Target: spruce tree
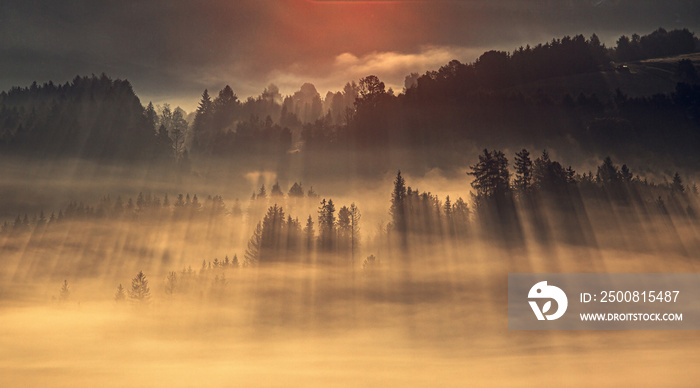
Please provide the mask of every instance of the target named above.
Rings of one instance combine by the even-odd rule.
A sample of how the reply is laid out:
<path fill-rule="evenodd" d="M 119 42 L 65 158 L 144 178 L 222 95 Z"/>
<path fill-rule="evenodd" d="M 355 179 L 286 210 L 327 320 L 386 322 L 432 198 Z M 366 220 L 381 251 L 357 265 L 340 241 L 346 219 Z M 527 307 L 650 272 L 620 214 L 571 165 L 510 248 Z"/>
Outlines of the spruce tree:
<path fill-rule="evenodd" d="M 257 226 L 248 242 L 247 248 L 244 255 L 244 259 L 243 266 L 248 267 L 256 266 L 260 261 L 261 257 L 262 239 L 262 223 L 258 222 Z"/>
<path fill-rule="evenodd" d="M 315 236 L 314 225 L 313 219 L 311 215 L 309 215 L 307 221 L 307 222 L 303 230 L 306 242 L 306 247 L 307 251 L 311 251 L 313 246 L 313 241 Z"/>
<path fill-rule="evenodd" d="M 673 180 L 671 186 L 672 192 L 677 193 L 683 193 L 685 190 L 685 186 L 684 186 L 681 178 L 678 172 L 676 172 L 673 177 Z"/>
<path fill-rule="evenodd" d="M 273 186 L 271 190 L 271 196 L 274 197 L 281 197 L 284 195 L 280 187 L 278 182 L 276 182 Z"/>
<path fill-rule="evenodd" d="M 404 178 L 401 175 L 400 169 L 394 181 L 394 187 L 391 198 L 390 214 L 392 218 L 392 226 L 400 233 L 405 233 L 407 229 L 406 214 L 406 202 L 407 192 Z"/>
<path fill-rule="evenodd" d="M 256 196 L 257 199 L 264 199 L 268 196 L 267 195 L 264 183 L 262 184 L 257 195 Z"/>
<path fill-rule="evenodd" d="M 201 100 L 196 112 L 192 127 L 193 133 L 193 151 L 197 152 L 202 151 L 209 150 L 211 146 L 211 129 L 210 129 L 213 110 L 213 104 L 206 88 L 202 95 Z"/>
<path fill-rule="evenodd" d="M 474 180 L 471 184 L 473 188 L 477 190 L 477 195 L 487 197 L 499 196 L 505 194 L 510 188 L 510 173 L 508 169 L 508 160 L 502 152 L 497 150 L 490 152 L 486 149 L 484 149 L 483 155 L 479 155 L 479 161 L 474 166 L 470 166 L 472 171 L 466 174 L 474 176 Z"/>
<path fill-rule="evenodd" d="M 302 197 L 304 196 L 304 192 L 302 187 L 300 183 L 295 182 L 290 189 L 288 195 L 290 197 Z"/>
<path fill-rule="evenodd" d="M 150 289 L 148 286 L 148 281 L 143 271 L 139 271 L 139 272 L 132 280 L 132 285 L 129 291 L 129 296 L 131 300 L 137 303 L 147 303 L 150 299 Z"/>
<path fill-rule="evenodd" d="M 126 298 L 126 295 L 124 287 L 123 288 L 122 284 L 118 284 L 120 285 L 117 288 L 117 290 L 114 297 L 115 301 L 115 302 L 119 303 L 123 302 Z"/>
<path fill-rule="evenodd" d="M 357 247 L 359 246 L 360 230 L 360 223 L 361 214 L 358 207 L 353 202 L 350 207 L 351 233 L 351 264 L 354 265 L 354 259 Z"/>
<path fill-rule="evenodd" d="M 532 163 L 529 152 L 525 149 L 520 150 L 522 151 L 516 153 L 514 160 L 514 165 L 516 173 L 515 178 L 513 183 L 516 189 L 522 192 L 526 191 L 530 188 L 532 176 Z"/>
<path fill-rule="evenodd" d="M 175 292 L 177 288 L 178 279 L 177 278 L 177 273 L 173 271 L 170 271 L 168 275 L 166 281 L 166 285 L 165 290 L 168 295 L 173 295 Z"/>

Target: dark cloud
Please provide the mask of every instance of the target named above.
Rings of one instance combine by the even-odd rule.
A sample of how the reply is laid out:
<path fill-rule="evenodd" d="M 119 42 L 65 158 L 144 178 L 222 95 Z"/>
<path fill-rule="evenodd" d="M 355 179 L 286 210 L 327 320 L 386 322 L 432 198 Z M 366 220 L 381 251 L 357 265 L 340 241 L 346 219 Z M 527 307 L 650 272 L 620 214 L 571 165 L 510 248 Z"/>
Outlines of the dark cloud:
<path fill-rule="evenodd" d="M 158 101 L 168 100 L 191 107 L 203 88 L 218 89 L 228 82 L 240 96 L 258 94 L 270 80 L 279 83 L 283 92 L 289 93 L 304 81 L 318 82 L 324 87 L 339 89 L 345 81 L 363 76 L 359 71 L 383 72 L 389 84 L 401 85 L 406 71 L 426 71 L 425 66 L 433 66 L 430 56 L 436 52 L 435 61 L 451 53 L 460 60 L 471 61 L 479 51 L 491 47 L 510 50 L 522 44 L 538 42 L 567 34 L 596 32 L 610 43 L 619 33 L 648 32 L 661 26 L 668 28 L 685 27 L 695 29 L 700 22 L 700 6 L 697 1 L 603 0 L 410 1 L 348 2 L 293 0 L 262 1 L 258 0 L 216 0 L 201 2 L 180 0 L 130 1 L 25 1 L 5 0 L 0 5 L 0 89 L 40 81 L 66 82 L 76 75 L 108 73 L 111 77 L 128 78 L 141 97 Z"/>

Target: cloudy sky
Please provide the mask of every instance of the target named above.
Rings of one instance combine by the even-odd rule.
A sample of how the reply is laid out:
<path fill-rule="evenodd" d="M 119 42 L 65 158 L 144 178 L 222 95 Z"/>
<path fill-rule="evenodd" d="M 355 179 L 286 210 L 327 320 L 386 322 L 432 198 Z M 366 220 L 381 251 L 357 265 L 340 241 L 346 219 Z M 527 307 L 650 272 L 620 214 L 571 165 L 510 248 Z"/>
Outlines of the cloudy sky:
<path fill-rule="evenodd" d="M 291 94 L 304 82 L 313 82 L 323 96 L 327 90 L 340 90 L 345 82 L 373 73 L 399 91 L 407 73 L 435 69 L 453 59 L 470 62 L 487 49 L 512 50 L 521 45 L 538 43 L 566 35 L 597 33 L 605 43 L 613 44 L 619 34 L 647 33 L 661 26 L 669 29 L 683 27 L 700 32 L 700 2 L 691 0 L 477 0 L 372 1 L 292 0 L 153 0 L 149 1 L 3 0 L 0 4 L 0 90 L 46 81 L 67 82 L 75 76 L 105 73 L 114 78 L 129 79 L 143 102 L 170 102 L 189 110 L 195 106 L 203 88 L 216 92 L 228 83 L 241 98 L 259 94 L 270 82 L 277 84 L 284 94 Z"/>

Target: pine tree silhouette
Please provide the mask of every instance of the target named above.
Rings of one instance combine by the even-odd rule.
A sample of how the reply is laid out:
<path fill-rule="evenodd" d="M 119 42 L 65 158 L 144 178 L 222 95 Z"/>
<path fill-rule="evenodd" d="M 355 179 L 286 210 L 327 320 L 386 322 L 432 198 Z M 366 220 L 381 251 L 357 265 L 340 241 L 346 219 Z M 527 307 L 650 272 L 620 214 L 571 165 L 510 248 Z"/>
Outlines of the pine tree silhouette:
<path fill-rule="evenodd" d="M 148 281 L 142 270 L 132 280 L 132 285 L 129 291 L 129 296 L 131 300 L 137 303 L 147 303 L 150 299 L 150 289 L 148 286 Z"/>
<path fill-rule="evenodd" d="M 120 283 L 115 294 L 114 298 L 117 303 L 120 303 L 126 300 L 126 295 L 124 287 L 122 285 Z"/>

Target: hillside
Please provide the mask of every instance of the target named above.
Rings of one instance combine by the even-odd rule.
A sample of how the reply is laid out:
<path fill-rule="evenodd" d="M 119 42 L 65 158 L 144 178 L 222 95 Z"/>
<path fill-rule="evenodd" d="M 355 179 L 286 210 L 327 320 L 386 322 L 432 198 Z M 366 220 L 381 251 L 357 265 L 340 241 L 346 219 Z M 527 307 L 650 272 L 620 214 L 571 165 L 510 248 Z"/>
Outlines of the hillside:
<path fill-rule="evenodd" d="M 700 52 L 668 57 L 616 63 L 601 71 L 562 76 L 539 80 L 512 87 L 508 90 L 521 92 L 525 94 L 532 94 L 540 90 L 551 96 L 562 96 L 568 94 L 576 96 L 582 93 L 587 95 L 594 94 L 604 100 L 610 99 L 618 88 L 624 93 L 631 97 L 648 96 L 659 93 L 668 94 L 674 92 L 678 82 L 688 82 L 688 80 L 678 75 L 677 71 L 678 61 L 689 58 L 697 68 L 700 64 Z M 616 69 L 620 65 L 628 66 L 629 72 Z"/>
<path fill-rule="evenodd" d="M 103 74 L 99 77 L 77 77 L 70 83 L 56 85 L 51 82 L 41 85 L 36 83 L 24 88 L 16 87 L 0 94 L 0 148 L 5 152 L 20 155 L 79 157 L 104 160 L 109 159 L 127 160 L 150 159 L 167 156 L 170 151 L 169 142 L 159 142 L 151 117 L 152 107 L 145 110 L 127 80 L 113 80 Z"/>

